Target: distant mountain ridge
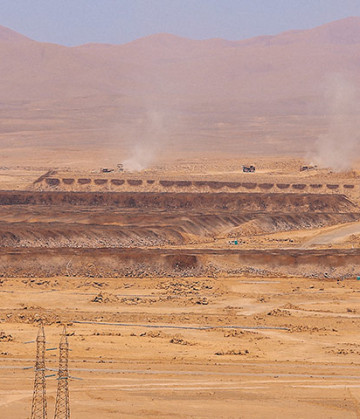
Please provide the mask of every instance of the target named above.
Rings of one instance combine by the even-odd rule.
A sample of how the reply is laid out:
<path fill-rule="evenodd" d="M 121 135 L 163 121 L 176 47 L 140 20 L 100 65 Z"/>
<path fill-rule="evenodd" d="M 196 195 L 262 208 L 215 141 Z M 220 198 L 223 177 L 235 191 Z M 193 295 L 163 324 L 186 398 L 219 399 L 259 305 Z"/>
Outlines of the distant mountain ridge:
<path fill-rule="evenodd" d="M 53 44 L 35 42 L 7 28 L 0 27 L 0 92 L 4 99 L 13 95 L 22 100 L 37 99 L 94 94 L 106 94 L 110 84 L 114 87 L 115 94 L 134 94 L 140 87 L 146 93 L 164 96 L 169 86 L 169 95 L 175 93 L 183 95 L 184 90 L 191 89 L 193 101 L 197 95 L 199 101 L 214 99 L 214 95 L 231 97 L 237 94 L 248 100 L 254 99 L 264 102 L 258 90 L 260 85 L 267 96 L 271 93 L 274 83 L 280 83 L 279 88 L 282 97 L 302 93 L 317 94 L 320 72 L 338 72 L 355 73 L 360 70 L 359 56 L 360 34 L 360 16 L 338 21 L 309 30 L 284 32 L 278 35 L 258 37 L 241 41 L 228 41 L 219 39 L 193 40 L 168 34 L 156 34 L 121 45 L 91 44 L 71 48 Z M 288 91 L 284 91 L 283 81 L 285 77 L 288 81 Z M 313 80 L 315 86 L 307 86 L 309 80 Z M 306 85 L 303 84 L 304 72 L 306 72 Z M 211 97 L 206 98 L 207 91 Z"/>
<path fill-rule="evenodd" d="M 0 42 L 13 42 L 30 41 L 30 39 L 23 35 L 19 34 L 19 33 L 8 28 L 0 25 Z"/>
<path fill-rule="evenodd" d="M 350 17 L 308 30 L 294 30 L 271 36 L 262 36 L 240 41 L 229 41 L 221 39 L 193 40 L 169 34 L 156 34 L 121 45 L 103 44 L 89 44 L 73 47 L 37 42 L 4 27 L 0 27 L 0 118 L 13 118 L 21 111 L 31 122 L 23 123 L 21 133 L 31 129 L 45 130 L 64 129 L 74 132 L 80 128 L 102 132 L 121 132 L 121 138 L 127 138 L 129 132 L 135 132 L 154 110 L 165 115 L 171 127 L 168 135 L 175 145 L 182 133 L 176 129 L 186 121 L 186 132 L 203 142 L 214 141 L 214 131 L 221 141 L 246 135 L 250 138 L 253 131 L 258 138 L 262 135 L 266 139 L 277 130 L 266 133 L 266 124 L 261 125 L 265 133 L 261 135 L 256 120 L 247 127 L 243 119 L 248 115 L 254 118 L 262 116 L 301 117 L 326 114 L 328 105 L 325 98 L 327 80 L 334 75 L 340 75 L 360 87 L 360 17 Z M 18 132 L 17 124 L 8 122 L 0 128 L 0 133 Z M 320 122 L 306 134 L 312 137 L 323 129 Z"/>

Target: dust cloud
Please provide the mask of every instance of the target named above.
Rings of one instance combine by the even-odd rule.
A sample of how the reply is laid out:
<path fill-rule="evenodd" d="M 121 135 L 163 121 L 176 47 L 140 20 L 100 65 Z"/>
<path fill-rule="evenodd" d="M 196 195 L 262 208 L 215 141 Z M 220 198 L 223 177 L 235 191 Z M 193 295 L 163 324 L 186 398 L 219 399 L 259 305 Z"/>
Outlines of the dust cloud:
<path fill-rule="evenodd" d="M 343 171 L 351 169 L 354 162 L 360 156 L 360 138 L 359 89 L 357 84 L 340 75 L 337 75 L 327 79 L 325 96 L 327 109 L 328 127 L 327 132 L 320 136 L 316 144 L 315 153 L 310 158 L 321 167 L 331 168 L 335 171 Z"/>
<path fill-rule="evenodd" d="M 166 134 L 167 130 L 165 127 L 165 122 L 166 114 L 161 111 L 148 111 L 139 125 L 136 136 L 133 140 L 133 143 L 130 150 L 130 157 L 122 162 L 125 170 L 132 171 L 140 171 L 149 167 L 157 158 L 163 150 L 163 148 L 166 144 Z"/>

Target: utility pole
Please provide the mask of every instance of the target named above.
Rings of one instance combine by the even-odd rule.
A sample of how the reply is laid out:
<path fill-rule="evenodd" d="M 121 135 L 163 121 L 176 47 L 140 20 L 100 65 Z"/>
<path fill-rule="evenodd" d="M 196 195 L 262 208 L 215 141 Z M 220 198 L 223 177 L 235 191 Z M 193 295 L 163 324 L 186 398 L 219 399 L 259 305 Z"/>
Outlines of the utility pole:
<path fill-rule="evenodd" d="M 31 419 L 47 419 L 47 405 L 46 394 L 45 371 L 45 336 L 43 322 L 40 323 L 36 342 L 36 352 L 35 375 L 34 386 L 32 404 L 31 415 Z"/>
<path fill-rule="evenodd" d="M 68 384 L 69 379 L 68 364 L 68 358 L 69 346 L 67 337 L 66 332 L 66 326 L 64 326 L 62 334 L 59 345 L 59 356 L 58 383 L 54 419 L 70 419 L 69 389 Z"/>

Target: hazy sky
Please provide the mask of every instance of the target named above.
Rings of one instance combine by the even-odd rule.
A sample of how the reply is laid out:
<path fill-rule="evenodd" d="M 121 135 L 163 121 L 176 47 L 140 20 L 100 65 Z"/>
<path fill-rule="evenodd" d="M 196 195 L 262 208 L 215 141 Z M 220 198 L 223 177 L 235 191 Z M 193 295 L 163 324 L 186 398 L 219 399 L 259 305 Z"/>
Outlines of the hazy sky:
<path fill-rule="evenodd" d="M 264 34 L 272 34 L 291 29 L 306 29 L 349 16 L 360 16 L 360 0 L 0 0 L 0 25 L 6 26 L 39 41 L 53 42 L 66 45 L 77 45 L 89 42 L 124 43 L 143 36 L 161 32 L 167 32 L 195 39 L 219 37 L 231 40 L 237 40 Z"/>

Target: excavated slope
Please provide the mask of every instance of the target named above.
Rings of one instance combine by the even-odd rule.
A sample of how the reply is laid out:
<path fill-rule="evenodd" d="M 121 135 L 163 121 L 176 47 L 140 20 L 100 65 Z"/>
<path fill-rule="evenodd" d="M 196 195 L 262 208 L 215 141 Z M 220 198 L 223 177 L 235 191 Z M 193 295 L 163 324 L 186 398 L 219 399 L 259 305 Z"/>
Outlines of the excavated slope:
<path fill-rule="evenodd" d="M 41 192 L 23 191 L 19 192 L 7 191 L 0 191 L 0 205 L 52 205 L 95 206 L 144 209 L 160 209 L 167 210 L 171 209 L 202 210 L 236 210 L 245 212 L 260 211 L 283 212 L 303 211 L 308 212 L 327 212 L 331 213 L 346 212 L 354 212 L 355 207 L 345 195 L 317 194 L 243 193 L 186 193 L 114 192 L 101 193 L 93 192 Z"/>
<path fill-rule="evenodd" d="M 227 238 L 233 235 L 254 234 L 303 228 L 312 228 L 354 221 L 359 219 L 355 206 L 343 195 L 260 194 L 236 194 L 217 193 L 211 194 L 177 193 L 129 193 L 17 192 L 0 192 L 0 247 L 87 248 L 145 247 L 203 243 L 219 237 Z"/>
<path fill-rule="evenodd" d="M 19 249 L 9 248 L 4 252 L 0 253 L 0 269 L 9 277 L 15 277 L 38 276 L 42 277 L 61 276 L 120 277 L 182 276 L 217 275 L 238 275 L 275 276 L 284 275 L 307 276 L 313 278 L 345 278 L 357 275 L 360 270 L 360 253 L 359 249 L 349 250 L 328 250 L 324 251 L 306 250 L 243 250 L 221 249 L 102 249 Z"/>

